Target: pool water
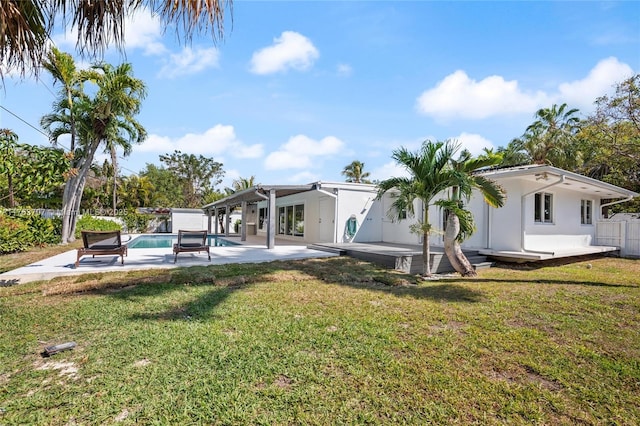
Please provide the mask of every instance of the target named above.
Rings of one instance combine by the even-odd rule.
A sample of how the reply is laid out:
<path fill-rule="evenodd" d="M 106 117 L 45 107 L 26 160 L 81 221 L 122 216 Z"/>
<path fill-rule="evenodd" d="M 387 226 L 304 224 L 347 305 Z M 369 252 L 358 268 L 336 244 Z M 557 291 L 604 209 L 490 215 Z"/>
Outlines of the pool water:
<path fill-rule="evenodd" d="M 177 234 L 160 234 L 156 235 L 142 235 L 135 238 L 127 243 L 128 249 L 153 248 L 172 248 L 173 244 L 177 242 Z M 208 244 L 213 247 L 216 246 L 234 246 L 240 244 L 226 240 L 214 235 L 208 235 Z"/>

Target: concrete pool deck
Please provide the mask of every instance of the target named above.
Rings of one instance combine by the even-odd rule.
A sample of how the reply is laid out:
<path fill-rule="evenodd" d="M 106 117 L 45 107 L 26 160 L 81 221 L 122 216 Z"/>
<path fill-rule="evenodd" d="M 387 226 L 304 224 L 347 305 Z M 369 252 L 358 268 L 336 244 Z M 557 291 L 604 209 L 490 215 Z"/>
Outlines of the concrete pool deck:
<path fill-rule="evenodd" d="M 268 250 L 265 245 L 260 245 L 246 242 L 247 244 L 223 247 L 211 247 L 211 261 L 208 262 L 206 253 L 179 253 L 177 263 L 174 264 L 174 256 L 171 248 L 151 248 L 129 249 L 122 266 L 119 256 L 86 256 L 81 259 L 79 267 L 74 267 L 77 251 L 74 249 L 23 267 L 0 274 L 0 286 L 6 286 L 42 280 L 48 280 L 60 276 L 80 275 L 90 273 L 176 268 L 179 267 L 218 265 L 232 263 L 257 263 L 281 260 L 295 260 L 313 258 L 323 258 L 337 256 L 337 254 L 308 248 L 304 245 L 288 244 L 284 242 Z M 233 241 L 238 240 L 228 238 Z"/>

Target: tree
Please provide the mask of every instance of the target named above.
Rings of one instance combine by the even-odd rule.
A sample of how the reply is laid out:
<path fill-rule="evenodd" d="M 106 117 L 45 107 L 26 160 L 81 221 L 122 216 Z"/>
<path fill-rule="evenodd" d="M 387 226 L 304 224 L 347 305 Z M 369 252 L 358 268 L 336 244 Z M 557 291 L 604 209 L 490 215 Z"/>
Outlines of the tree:
<path fill-rule="evenodd" d="M 176 149 L 172 154 L 161 155 L 160 160 L 166 165 L 168 170 L 175 174 L 179 181 L 183 192 L 185 207 L 197 208 L 203 205 L 205 199 L 209 193 L 214 191 L 215 186 L 219 184 L 224 173 L 222 169 L 223 164 L 215 161 L 211 158 L 183 153 Z"/>
<path fill-rule="evenodd" d="M 18 143 L 18 135 L 8 129 L 0 129 L 0 176 L 6 180 L 7 195 L 0 200 L 0 205 L 6 197 L 8 206 L 12 208 L 25 202 L 41 204 L 43 201 L 47 204 L 53 193 L 63 185 L 65 178 L 69 176 L 70 158 L 60 149 Z"/>
<path fill-rule="evenodd" d="M 471 212 L 464 208 L 464 203 L 469 201 L 474 190 L 479 190 L 487 203 L 492 207 L 500 207 L 504 205 L 505 195 L 504 190 L 494 182 L 476 173 L 479 170 L 499 164 L 502 159 L 498 156 L 485 155 L 473 158 L 468 150 L 464 150 L 458 158 L 450 161 L 456 181 L 451 188 L 449 199 L 436 201 L 436 204 L 445 209 L 447 213 L 447 219 L 444 237 L 445 252 L 454 269 L 463 276 L 477 276 L 476 272 L 462 251 L 460 243 L 470 236 L 476 230 Z"/>
<path fill-rule="evenodd" d="M 124 23 L 126 18 L 138 10 L 147 9 L 159 16 L 165 27 L 175 26 L 177 34 L 183 33 L 184 40 L 189 41 L 193 34 L 210 32 L 214 41 L 223 36 L 225 11 L 225 6 L 232 10 L 232 0 L 184 0 L 180 1 L 168 0 L 140 0 L 132 1 L 110 0 L 91 1 L 85 0 L 76 1 L 62 0 L 3 0 L 0 9 L 0 61 L 10 69 L 17 69 L 22 75 L 31 72 L 37 75 L 42 59 L 47 51 L 52 32 L 56 26 L 72 23 L 78 30 L 77 46 L 80 52 L 92 58 L 101 53 L 112 44 L 119 48 L 123 47 L 125 30 Z"/>
<path fill-rule="evenodd" d="M 54 106 L 54 113 L 42 117 L 41 124 L 49 132 L 51 141 L 55 143 L 60 136 L 74 132 L 77 142 L 73 160 L 73 167 L 76 172 L 66 183 L 63 195 L 63 216 L 62 243 L 74 240 L 76 222 L 88 173 L 92 165 L 94 156 L 100 146 L 122 146 L 127 152 L 133 144 L 142 142 L 146 137 L 146 131 L 134 118 L 140 109 L 141 103 L 146 94 L 145 83 L 133 77 L 132 65 L 124 63 L 116 67 L 106 64 L 97 64 L 90 71 L 82 72 L 78 80 L 84 83 L 90 82 L 96 85 L 95 94 L 91 97 L 81 89 L 73 92 L 74 103 L 70 104 L 66 101 L 67 91 L 62 89 L 58 101 Z"/>
<path fill-rule="evenodd" d="M 144 169 L 139 174 L 140 178 L 144 178 L 153 183 L 154 189 L 150 197 L 149 205 L 155 207 L 180 207 L 185 205 L 184 196 L 182 188 L 182 184 L 178 176 L 171 171 L 163 167 L 159 167 L 154 164 L 147 163 Z"/>
<path fill-rule="evenodd" d="M 617 83 L 614 96 L 602 96 L 595 101 L 596 109 L 584 122 L 579 135 L 581 149 L 585 154 L 584 164 L 578 171 L 588 176 L 636 191 L 640 191 L 640 73 L 619 83 Z M 615 208 L 640 210 L 640 204 L 637 200 L 635 203 L 626 203 Z"/>
<path fill-rule="evenodd" d="M 381 199 L 385 193 L 390 192 L 393 201 L 392 206 L 388 213 L 393 219 L 401 220 L 405 217 L 415 217 L 414 201 L 420 201 L 423 206 L 423 216 L 412 230 L 422 236 L 423 246 L 423 275 L 431 276 L 430 253 L 430 234 L 432 230 L 428 212 L 434 198 L 443 191 L 459 183 L 458 174 L 449 166 L 457 147 L 452 141 L 438 142 L 425 141 L 417 152 L 411 152 L 403 147 L 393 151 L 392 158 L 409 173 L 409 177 L 393 177 L 379 183 L 377 199 Z"/>
<path fill-rule="evenodd" d="M 539 109 L 534 116 L 538 119 L 529 126 L 521 137 L 515 139 L 510 143 L 511 147 L 505 152 L 516 158 L 515 153 L 523 152 L 528 163 L 541 164 L 549 164 L 569 170 L 575 169 L 580 164 L 581 154 L 576 143 L 576 136 L 579 130 L 580 119 L 576 116 L 578 109 L 568 109 L 567 103 L 558 106 L 554 104 L 551 108 Z M 517 161 L 524 158 L 520 157 Z"/>
<path fill-rule="evenodd" d="M 364 172 L 364 163 L 357 160 L 353 160 L 349 165 L 345 166 L 341 174 L 346 176 L 346 182 L 361 183 L 366 183 L 370 184 L 372 182 L 366 178 L 370 177 L 370 172 Z"/>
<path fill-rule="evenodd" d="M 154 185 L 147 177 L 131 175 L 132 176 L 126 176 L 121 179 L 119 188 L 118 189 L 119 194 L 118 195 L 124 209 L 129 210 L 130 208 L 145 207 L 151 207 L 152 194 L 154 190 Z"/>

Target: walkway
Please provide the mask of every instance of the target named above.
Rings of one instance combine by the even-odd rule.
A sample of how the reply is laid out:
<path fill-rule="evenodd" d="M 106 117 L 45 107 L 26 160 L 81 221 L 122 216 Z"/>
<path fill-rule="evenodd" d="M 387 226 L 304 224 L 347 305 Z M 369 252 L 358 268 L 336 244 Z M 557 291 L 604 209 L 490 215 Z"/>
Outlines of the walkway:
<path fill-rule="evenodd" d="M 0 286 L 4 286 L 41 280 L 47 280 L 60 276 L 78 275 L 92 273 L 154 269 L 163 269 L 179 267 L 217 265 L 232 263 L 255 263 L 285 260 L 332 257 L 338 254 L 311 249 L 303 245 L 289 244 L 285 241 L 279 241 L 279 245 L 269 251 L 264 244 L 257 245 L 255 240 L 242 245 L 223 247 L 211 247 L 211 263 L 207 259 L 206 253 L 180 253 L 176 264 L 171 248 L 129 249 L 123 265 L 121 265 L 119 256 L 98 256 L 94 258 L 87 256 L 83 257 L 78 268 L 73 268 L 76 260 L 76 250 L 72 250 L 17 269 L 0 274 Z M 239 238 L 232 237 L 228 240 L 239 242 Z"/>

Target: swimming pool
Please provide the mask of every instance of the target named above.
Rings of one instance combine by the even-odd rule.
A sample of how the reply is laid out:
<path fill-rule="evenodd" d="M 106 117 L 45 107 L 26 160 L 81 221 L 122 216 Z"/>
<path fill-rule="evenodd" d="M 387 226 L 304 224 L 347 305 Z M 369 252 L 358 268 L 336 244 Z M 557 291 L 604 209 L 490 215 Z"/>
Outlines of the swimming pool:
<path fill-rule="evenodd" d="M 141 235 L 131 240 L 127 245 L 129 249 L 152 248 L 172 248 L 173 244 L 177 242 L 177 234 L 156 234 L 152 235 Z M 232 242 L 215 235 L 208 235 L 208 244 L 213 247 L 216 246 L 235 246 L 240 244 L 238 243 Z"/>

